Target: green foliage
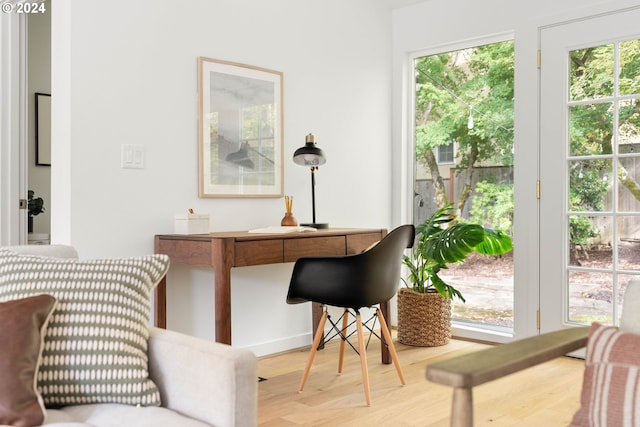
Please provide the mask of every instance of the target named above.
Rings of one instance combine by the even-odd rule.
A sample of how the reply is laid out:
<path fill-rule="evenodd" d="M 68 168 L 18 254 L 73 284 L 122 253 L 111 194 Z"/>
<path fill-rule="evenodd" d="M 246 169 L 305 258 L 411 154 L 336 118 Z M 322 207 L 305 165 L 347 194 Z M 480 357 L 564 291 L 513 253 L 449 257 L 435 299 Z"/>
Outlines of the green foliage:
<path fill-rule="evenodd" d="M 640 93 L 640 40 L 630 40 L 619 44 L 618 53 L 619 71 L 614 68 L 616 51 L 613 45 L 607 45 L 575 50 L 570 53 L 570 95 L 572 100 L 595 99 L 591 102 L 570 107 L 570 156 L 584 156 L 585 160 L 573 164 L 570 173 L 570 210 L 597 211 L 604 209 L 603 203 L 614 177 L 625 176 L 624 172 L 613 172 L 611 160 L 607 159 L 592 160 L 586 157 L 593 156 L 610 155 L 614 153 L 614 108 L 618 107 L 618 116 L 620 136 L 618 142 L 622 144 L 630 142 L 640 134 L 640 104 L 636 99 L 624 100 L 617 105 L 601 98 L 614 95 L 614 73 L 619 72 L 619 94 L 628 95 Z M 625 184 L 634 187 L 635 183 L 630 182 Z"/>
<path fill-rule="evenodd" d="M 571 162 L 569 174 L 569 210 L 576 212 L 602 211 L 606 209 L 605 202 L 615 178 L 621 179 L 627 176 L 624 170 L 613 171 L 612 159 L 592 157 L 599 156 L 607 156 L 615 153 L 614 140 L 614 109 L 616 105 L 601 98 L 614 96 L 614 73 L 619 72 L 619 94 L 624 95 L 636 94 L 640 92 L 640 40 L 630 40 L 619 44 L 618 53 L 619 71 L 614 68 L 616 51 L 613 44 L 575 50 L 570 53 L 570 96 L 572 100 L 581 100 L 594 99 L 593 102 L 572 106 L 569 111 L 570 125 L 570 155 L 584 158 Z M 640 104 L 634 99 L 618 103 L 619 143 L 629 143 L 640 132 Z M 600 232 L 587 215 L 572 215 L 569 219 L 570 240 L 572 244 L 588 244 L 591 238 L 599 236 Z M 631 194 L 637 197 L 633 190 L 638 186 L 633 180 L 623 183 L 629 190 Z"/>
<path fill-rule="evenodd" d="M 571 216 L 569 219 L 569 224 L 570 244 L 588 244 L 588 239 L 599 236 L 599 230 L 593 226 L 590 219 L 585 216 Z"/>
<path fill-rule="evenodd" d="M 402 279 L 405 285 L 420 293 L 425 293 L 433 288 L 446 298 L 458 298 L 465 303 L 464 298 L 460 292 L 452 286 L 446 283 L 438 274 L 441 269 L 446 269 L 448 264 L 452 263 L 463 262 L 469 253 L 476 252 L 488 255 L 498 255 L 506 253 L 512 250 L 512 239 L 500 231 L 489 229 L 477 224 L 460 222 L 456 215 L 452 214 L 453 205 L 449 204 L 437 210 L 424 222 L 416 228 L 417 239 L 410 257 L 404 255 L 403 264 L 409 269 L 409 274 L 406 280 Z"/>
<path fill-rule="evenodd" d="M 640 39 L 636 39 L 623 42 L 620 45 L 620 71 L 619 76 L 620 94 L 634 94 L 640 92 Z"/>
<path fill-rule="evenodd" d="M 34 197 L 35 193 L 31 190 L 28 190 L 28 216 L 36 216 L 45 211 L 44 204 L 44 200 L 40 197 Z"/>
<path fill-rule="evenodd" d="M 571 99 L 576 100 L 588 98 L 596 98 L 613 95 L 614 87 L 613 71 L 614 57 L 614 45 L 606 45 L 575 50 L 570 52 L 570 91 Z"/>
<path fill-rule="evenodd" d="M 457 155 L 458 172 L 485 161 L 506 165 L 512 164 L 513 90 L 513 43 L 497 43 L 418 59 L 415 66 L 418 71 L 417 90 L 417 113 L 416 154 L 419 162 L 427 151 L 454 140 L 458 144 Z M 602 211 L 615 178 L 627 180 L 622 183 L 632 195 L 640 194 L 639 187 L 622 168 L 614 172 L 611 159 L 601 157 L 614 154 L 614 108 L 617 108 L 621 144 L 637 141 L 640 134 L 640 101 L 634 98 L 615 104 L 606 99 L 614 94 L 614 73 L 619 72 L 619 94 L 632 95 L 640 92 L 640 40 L 631 40 L 620 43 L 616 51 L 613 44 L 576 50 L 570 52 L 570 96 L 572 100 L 594 99 L 590 102 L 570 106 L 569 155 L 573 157 L 569 170 L 569 211 L 581 212 Z M 497 184 L 480 181 L 474 190 L 470 221 L 512 234 L 513 204 L 513 187 L 509 184 Z M 587 215 L 572 215 L 569 220 L 571 243 L 587 243 L 589 239 L 598 236 L 599 232 Z M 467 129 L 469 105 L 486 115 L 474 114 L 475 128 Z M 616 52 L 619 69 L 614 68 Z"/>
<path fill-rule="evenodd" d="M 421 163 L 425 152 L 454 141 L 458 143 L 457 158 L 458 167 L 465 169 L 485 160 L 501 164 L 512 164 L 513 122 L 513 50 L 514 46 L 512 40 L 499 43 L 419 58 L 415 64 L 417 72 L 416 109 L 416 160 Z M 468 129 L 469 105 L 471 105 L 475 125 L 473 129 Z M 477 156 L 470 154 L 477 148 Z"/>
<path fill-rule="evenodd" d="M 599 236 L 600 232 L 597 228 L 593 226 L 591 220 L 585 216 L 573 215 L 569 217 L 569 235 L 571 244 L 588 244 L 588 239 Z M 599 210 L 603 207 L 601 199 L 591 200 L 591 196 L 595 193 L 586 189 L 583 191 L 570 191 L 570 198 L 569 203 L 571 211 L 592 210 Z M 596 179 L 587 179 L 587 184 L 596 185 L 602 185 L 603 181 Z M 585 171 L 582 172 L 583 178 L 577 179 L 584 179 Z M 603 193 L 600 189 L 599 194 Z M 580 189 L 577 185 L 575 188 Z"/>
<path fill-rule="evenodd" d="M 425 153 L 453 141 L 457 144 L 456 157 L 456 170 L 460 173 L 479 164 L 512 165 L 514 72 L 513 42 L 509 41 L 419 58 L 415 61 L 416 77 L 416 161 L 427 167 Z M 640 142 L 640 100 L 635 95 L 640 93 L 640 39 L 621 42 L 615 49 L 613 44 L 570 51 L 570 97 L 572 101 L 594 100 L 576 103 L 569 108 L 569 156 L 573 157 L 569 169 L 569 210 L 585 212 L 603 210 L 607 195 L 616 177 L 631 194 L 640 201 L 640 185 L 622 164 L 615 172 L 611 160 L 602 157 L 616 153 L 615 142 L 620 143 L 617 153 L 630 153 L 634 143 Z M 473 190 L 474 198 L 471 216 L 473 221 L 511 233 L 510 219 L 513 215 L 512 189 L 479 185 Z M 581 242 L 598 235 L 599 231 L 591 226 L 589 220 L 573 216 L 570 221 L 572 241 Z M 614 73 L 618 73 L 618 94 L 629 98 L 617 103 L 612 103 L 608 97 L 616 94 Z M 474 129 L 468 129 L 469 106 L 473 106 Z M 432 175 L 439 175 L 438 170 L 431 170 Z M 614 138 L 614 132 L 619 132 L 618 138 Z"/>
<path fill-rule="evenodd" d="M 605 207 L 604 203 L 610 184 L 609 178 L 612 173 L 611 160 L 591 160 L 589 161 L 579 162 L 570 173 L 569 181 L 570 183 L 570 191 L 569 208 L 573 211 L 602 211 Z"/>
<path fill-rule="evenodd" d="M 514 213 L 513 190 L 513 184 L 497 184 L 493 182 L 483 181 L 479 181 L 476 185 L 469 221 L 473 223 L 484 224 L 489 227 L 505 231 L 508 235 L 513 236 L 513 217 Z"/>

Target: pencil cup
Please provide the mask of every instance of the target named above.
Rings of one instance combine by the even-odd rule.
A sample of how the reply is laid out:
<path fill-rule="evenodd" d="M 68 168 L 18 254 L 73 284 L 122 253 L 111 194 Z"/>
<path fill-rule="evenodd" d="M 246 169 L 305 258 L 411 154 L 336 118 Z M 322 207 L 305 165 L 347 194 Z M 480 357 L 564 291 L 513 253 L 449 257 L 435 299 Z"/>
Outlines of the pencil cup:
<path fill-rule="evenodd" d="M 281 221 L 281 226 L 297 226 L 298 224 L 297 220 L 296 219 L 292 214 L 291 212 L 286 212 L 285 215 Z"/>
<path fill-rule="evenodd" d="M 297 226 L 298 222 L 292 214 L 293 197 L 289 196 L 285 196 L 285 215 L 281 221 L 281 226 Z"/>

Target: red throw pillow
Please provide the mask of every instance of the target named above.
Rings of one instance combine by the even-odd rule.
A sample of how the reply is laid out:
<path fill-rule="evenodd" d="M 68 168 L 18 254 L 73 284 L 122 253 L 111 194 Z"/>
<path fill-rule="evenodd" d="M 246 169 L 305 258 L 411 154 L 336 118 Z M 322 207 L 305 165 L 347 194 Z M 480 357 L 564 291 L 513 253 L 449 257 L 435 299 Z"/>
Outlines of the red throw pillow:
<path fill-rule="evenodd" d="M 588 341 L 581 398 L 581 407 L 574 416 L 570 427 L 597 427 L 601 426 L 640 427 L 640 335 L 621 331 L 615 327 L 607 327 L 595 322 L 591 327 Z"/>
<path fill-rule="evenodd" d="M 21 427 L 40 426 L 44 420 L 44 406 L 36 388 L 36 378 L 42 351 L 46 325 L 56 305 L 56 299 L 49 295 L 38 295 L 32 297 L 0 303 L 0 371 L 0 424 Z"/>

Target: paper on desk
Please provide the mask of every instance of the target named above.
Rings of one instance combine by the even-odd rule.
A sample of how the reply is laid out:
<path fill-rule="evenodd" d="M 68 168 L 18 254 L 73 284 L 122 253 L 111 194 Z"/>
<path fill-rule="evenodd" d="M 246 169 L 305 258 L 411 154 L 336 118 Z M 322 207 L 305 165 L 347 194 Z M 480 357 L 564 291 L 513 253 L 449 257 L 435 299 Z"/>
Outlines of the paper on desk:
<path fill-rule="evenodd" d="M 315 232 L 318 230 L 312 227 L 298 226 L 267 226 L 269 227 L 255 229 L 247 231 L 250 233 L 275 234 L 283 233 L 302 232 Z"/>

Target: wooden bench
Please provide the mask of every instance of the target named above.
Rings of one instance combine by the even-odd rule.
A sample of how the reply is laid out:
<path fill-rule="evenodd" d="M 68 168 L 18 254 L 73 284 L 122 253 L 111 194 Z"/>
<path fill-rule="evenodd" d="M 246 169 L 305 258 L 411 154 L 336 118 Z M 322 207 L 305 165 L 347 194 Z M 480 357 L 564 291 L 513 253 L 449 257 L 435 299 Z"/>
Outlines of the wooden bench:
<path fill-rule="evenodd" d="M 471 353 L 434 363 L 428 366 L 426 374 L 428 380 L 454 388 L 451 412 L 451 427 L 473 427 L 473 387 L 492 381 L 561 356 L 586 346 L 589 332 L 589 326 L 560 330 Z"/>

